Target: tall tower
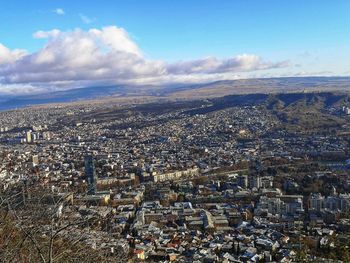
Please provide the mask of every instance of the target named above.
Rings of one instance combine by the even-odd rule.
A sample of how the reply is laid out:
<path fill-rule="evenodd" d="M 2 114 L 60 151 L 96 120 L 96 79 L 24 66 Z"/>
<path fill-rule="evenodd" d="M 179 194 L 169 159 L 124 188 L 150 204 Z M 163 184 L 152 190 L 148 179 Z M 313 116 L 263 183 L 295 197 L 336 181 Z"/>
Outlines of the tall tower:
<path fill-rule="evenodd" d="M 32 163 L 33 167 L 37 166 L 39 163 L 39 159 L 38 155 L 33 155 L 32 158 Z"/>
<path fill-rule="evenodd" d="M 26 132 L 26 141 L 27 143 L 31 143 L 32 141 L 32 134 L 31 130 L 30 130 Z"/>
<path fill-rule="evenodd" d="M 94 195 L 96 192 L 96 188 L 97 176 L 95 171 L 95 167 L 93 157 L 94 156 L 88 155 L 84 157 L 85 163 L 85 175 L 87 180 L 88 186 L 87 190 L 87 194 L 92 195 Z"/>

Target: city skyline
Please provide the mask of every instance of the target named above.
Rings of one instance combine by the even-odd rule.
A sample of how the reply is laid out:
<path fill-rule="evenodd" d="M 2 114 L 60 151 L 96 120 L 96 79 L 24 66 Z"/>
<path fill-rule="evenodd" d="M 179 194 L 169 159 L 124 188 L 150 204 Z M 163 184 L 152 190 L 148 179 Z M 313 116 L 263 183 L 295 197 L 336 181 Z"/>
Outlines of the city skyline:
<path fill-rule="evenodd" d="M 132 0 L 124 1 L 12 0 L 1 3 L 0 44 L 0 262 L 85 263 L 153 263 L 195 263 L 350 262 L 350 74 L 349 1 L 206 0 L 150 1 Z"/>

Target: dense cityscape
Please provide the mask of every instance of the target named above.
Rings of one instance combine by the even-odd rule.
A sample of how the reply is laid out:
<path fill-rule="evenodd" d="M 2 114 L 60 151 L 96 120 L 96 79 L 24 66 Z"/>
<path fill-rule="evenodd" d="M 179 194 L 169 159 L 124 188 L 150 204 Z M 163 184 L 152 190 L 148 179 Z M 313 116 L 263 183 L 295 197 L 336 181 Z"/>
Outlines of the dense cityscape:
<path fill-rule="evenodd" d="M 141 0 L 102 0 L 96 1 L 72 0 L 2 0 L 0 6 L 0 174 L 0 263 L 350 263 L 350 1 L 206 0 L 147 1 Z"/>
<path fill-rule="evenodd" d="M 279 113 L 264 104 L 255 103 L 240 105 L 223 98 L 225 107 L 215 108 L 216 102 L 206 100 L 125 106 L 84 105 L 32 107 L 9 111 L 0 112 L 2 218 L 16 221 L 15 226 L 19 240 L 13 239 L 13 233 L 3 226 L 0 245 L 2 256 L 11 255 L 16 259 L 15 249 L 38 262 L 48 254 L 51 262 L 59 262 L 68 247 L 79 245 L 78 253 L 96 253 L 96 260 L 109 262 L 349 262 L 350 206 L 350 161 L 348 161 L 350 140 L 349 109 L 345 101 L 322 109 L 323 114 L 336 118 L 338 123 L 313 129 L 306 127 L 297 129 L 288 121 L 284 121 Z M 21 250 L 24 242 L 27 251 Z M 11 217 L 4 211 L 12 211 Z"/>

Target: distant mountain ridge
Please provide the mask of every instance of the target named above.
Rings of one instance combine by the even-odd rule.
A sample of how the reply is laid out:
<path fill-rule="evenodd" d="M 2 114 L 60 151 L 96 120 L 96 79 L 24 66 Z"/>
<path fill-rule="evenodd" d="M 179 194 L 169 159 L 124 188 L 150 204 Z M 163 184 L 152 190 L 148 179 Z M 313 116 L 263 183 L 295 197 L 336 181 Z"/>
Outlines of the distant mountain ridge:
<path fill-rule="evenodd" d="M 0 110 L 19 108 L 31 105 L 54 103 L 64 103 L 89 100 L 94 100 L 115 99 L 128 101 L 131 98 L 139 98 L 146 97 L 151 98 L 155 101 L 158 99 L 175 99 L 180 100 L 212 98 L 236 94 L 256 94 L 261 93 L 265 94 L 276 93 L 309 92 L 337 91 L 344 92 L 350 92 L 350 77 L 288 77 L 284 78 L 245 79 L 239 80 L 226 80 L 200 84 L 167 85 L 161 86 L 152 85 L 136 86 L 126 85 L 112 86 L 90 87 L 73 89 L 33 95 L 22 95 L 0 96 Z"/>

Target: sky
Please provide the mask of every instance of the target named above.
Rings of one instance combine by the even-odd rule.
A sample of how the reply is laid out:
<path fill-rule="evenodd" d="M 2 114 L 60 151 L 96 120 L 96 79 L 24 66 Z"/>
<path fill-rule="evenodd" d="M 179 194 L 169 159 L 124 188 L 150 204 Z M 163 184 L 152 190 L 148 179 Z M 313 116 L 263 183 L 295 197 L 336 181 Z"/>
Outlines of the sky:
<path fill-rule="evenodd" d="M 165 84 L 206 82 L 224 79 L 295 76 L 350 76 L 350 1 L 304 0 L 283 1 L 277 0 L 222 0 L 218 1 L 200 0 L 130 0 L 126 1 L 38 0 L 33 1 L 5 0 L 0 3 L 0 16 L 2 20 L 0 24 L 0 94 L 25 93 L 38 93 L 47 91 L 95 85 L 142 84 L 161 85 Z"/>

